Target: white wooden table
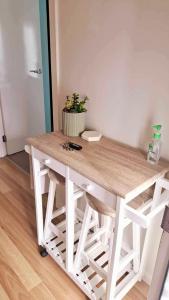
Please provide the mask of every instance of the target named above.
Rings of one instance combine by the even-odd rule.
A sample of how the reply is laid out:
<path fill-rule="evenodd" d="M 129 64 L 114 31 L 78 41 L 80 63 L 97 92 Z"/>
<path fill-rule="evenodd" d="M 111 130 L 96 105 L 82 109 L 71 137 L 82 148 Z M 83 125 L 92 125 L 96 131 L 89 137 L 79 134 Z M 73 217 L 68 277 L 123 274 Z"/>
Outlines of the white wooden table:
<path fill-rule="evenodd" d="M 148 239 L 148 233 L 146 234 L 143 251 L 140 251 L 140 234 L 141 228 L 148 228 L 151 221 L 169 202 L 168 192 L 169 188 L 169 181 L 163 178 L 169 170 L 169 163 L 165 161 L 161 161 L 156 167 L 147 163 L 144 155 L 140 150 L 129 147 L 106 138 L 102 138 L 101 142 L 89 143 L 79 138 L 71 138 L 71 140 L 83 146 L 82 151 L 70 152 L 63 149 L 62 144 L 69 139 L 58 132 L 28 139 L 28 143 L 31 147 L 31 152 L 33 164 L 37 228 L 38 244 L 44 247 L 53 258 L 76 283 L 90 299 L 122 299 L 126 293 L 130 290 L 137 281 L 141 279 L 144 265 L 144 259 L 146 255 L 146 247 Z M 76 238 L 75 229 L 78 225 L 76 223 L 75 205 L 73 199 L 74 184 L 83 190 L 88 192 L 98 199 L 112 206 L 116 211 L 116 218 L 115 222 L 113 247 L 110 255 L 108 267 L 113 276 L 107 278 L 107 282 L 97 286 L 97 282 L 102 279 L 96 274 L 93 279 L 91 275 L 93 270 L 89 267 L 79 275 L 74 268 L 74 243 Z M 65 207 L 66 217 L 66 221 L 61 223 L 66 238 L 58 243 L 54 236 L 48 241 L 44 240 L 43 230 L 44 230 L 43 220 L 42 197 L 43 192 L 42 187 L 42 179 L 46 178 L 47 168 L 51 169 L 65 177 L 66 195 L 66 203 Z M 124 230 L 127 226 L 131 226 L 133 230 L 133 244 L 131 249 L 127 250 L 126 255 L 122 261 L 120 253 L 122 247 Z M 153 197 L 141 203 L 136 209 L 135 203 L 140 202 L 143 198 L 142 193 L 155 185 Z M 58 257 L 58 251 L 62 251 L 63 257 Z M 127 271 L 127 275 L 122 277 L 123 273 Z M 116 284 L 120 277 L 120 283 Z M 104 292 L 107 285 L 107 293 Z"/>

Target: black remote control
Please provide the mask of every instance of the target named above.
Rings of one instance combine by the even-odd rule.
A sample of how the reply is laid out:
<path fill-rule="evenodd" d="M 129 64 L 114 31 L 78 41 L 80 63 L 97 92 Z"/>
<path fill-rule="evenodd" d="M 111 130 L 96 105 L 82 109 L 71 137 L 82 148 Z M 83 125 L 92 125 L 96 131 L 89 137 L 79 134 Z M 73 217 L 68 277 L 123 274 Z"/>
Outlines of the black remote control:
<path fill-rule="evenodd" d="M 79 145 L 71 142 L 67 143 L 69 144 L 69 147 L 75 150 L 81 150 L 82 148 L 83 147 Z"/>

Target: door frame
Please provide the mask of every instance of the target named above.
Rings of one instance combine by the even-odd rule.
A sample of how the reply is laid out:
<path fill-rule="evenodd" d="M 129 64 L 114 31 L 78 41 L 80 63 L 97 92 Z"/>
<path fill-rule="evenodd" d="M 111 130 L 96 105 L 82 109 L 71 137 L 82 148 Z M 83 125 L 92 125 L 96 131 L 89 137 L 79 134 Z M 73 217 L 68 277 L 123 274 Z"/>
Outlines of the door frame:
<path fill-rule="evenodd" d="M 51 63 L 50 42 L 50 33 L 49 12 L 49 2 L 51 1 L 45 0 L 39 0 L 39 12 L 40 32 L 41 48 L 42 64 L 43 86 L 44 101 L 45 115 L 45 122 L 46 132 L 51 132 L 53 129 L 53 110 L 52 95 L 51 68 Z"/>
<path fill-rule="evenodd" d="M 58 15 L 58 0 L 47 0 L 48 4 L 49 19 L 49 23 L 50 43 L 50 50 L 51 70 L 51 75 L 52 95 L 53 116 L 53 127 L 54 131 L 60 130 L 59 129 L 59 78 L 59 36 Z"/>

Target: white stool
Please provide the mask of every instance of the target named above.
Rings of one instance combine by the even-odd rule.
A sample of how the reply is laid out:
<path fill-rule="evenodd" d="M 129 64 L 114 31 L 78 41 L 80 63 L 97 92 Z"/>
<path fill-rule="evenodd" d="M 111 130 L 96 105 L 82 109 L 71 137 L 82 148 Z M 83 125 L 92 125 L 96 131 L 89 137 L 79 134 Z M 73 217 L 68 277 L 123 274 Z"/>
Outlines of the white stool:
<path fill-rule="evenodd" d="M 66 250 L 66 216 L 61 220 L 61 215 L 66 215 L 66 209 L 65 205 L 58 209 L 54 209 L 55 196 L 60 185 L 64 185 L 65 181 L 63 177 L 51 170 L 48 171 L 49 181 L 49 188 L 47 204 L 45 221 L 44 232 L 44 245 L 48 253 L 52 254 L 52 256 L 60 261 L 56 261 L 62 265 L 65 264 L 66 256 L 65 258 Z M 76 186 L 74 184 L 74 190 L 73 197 L 72 201 L 74 201 L 75 213 L 75 223 L 74 225 L 75 229 L 75 233 L 74 237 L 75 241 L 75 248 L 80 235 L 80 234 L 83 217 L 83 211 L 77 207 L 77 200 L 83 196 L 85 192 Z M 53 220 L 58 217 L 60 218 L 59 222 L 56 224 L 53 223 Z M 97 221 L 91 223 L 92 227 L 97 225 Z M 57 206 L 57 202 L 55 205 Z"/>
<path fill-rule="evenodd" d="M 91 195 L 87 193 L 86 196 L 86 202 L 87 200 L 86 207 L 84 217 L 82 225 L 81 233 L 75 259 L 75 268 L 78 269 L 80 264 L 81 256 L 85 256 L 86 257 L 84 250 L 87 237 L 88 233 L 91 228 L 90 223 L 91 225 L 91 218 L 93 213 L 96 219 L 96 215 L 100 214 L 106 216 L 107 216 L 113 219 L 115 216 L 115 211 L 110 207 L 101 202 Z M 92 236 L 92 240 L 99 240 L 99 238 L 103 236 L 106 233 L 110 238 L 109 228 L 103 227 L 96 229 Z M 100 268 L 97 263 L 88 257 L 89 263 L 91 263 L 95 266 L 93 267 L 99 270 L 97 271 L 100 272 Z M 89 238 L 88 244 L 90 244 L 91 239 Z M 103 270 L 102 273 L 103 275 Z"/>
<path fill-rule="evenodd" d="M 83 221 L 82 226 L 79 242 L 76 254 L 74 265 L 76 273 L 76 279 L 86 286 L 91 294 L 91 299 L 96 299 L 94 295 L 97 295 L 97 299 L 105 299 L 107 292 L 107 285 L 108 279 L 112 278 L 113 274 L 113 269 L 109 266 L 111 265 L 110 260 L 113 246 L 114 234 L 113 226 L 116 213 L 111 207 L 100 201 L 95 198 L 87 193 L 86 196 L 86 208 Z M 131 271 L 133 267 L 132 261 L 136 258 L 137 253 L 132 249 L 126 249 L 125 245 L 122 244 L 120 248 L 120 256 L 118 266 L 118 270 L 117 275 L 114 280 L 115 281 L 114 285 L 116 286 L 117 282 L 123 280 L 126 273 Z M 102 216 L 106 216 L 110 218 L 112 226 L 111 227 L 111 231 L 109 228 L 101 227 L 92 234 L 89 229 L 91 220 L 91 217 L 93 210 Z M 102 237 L 108 230 L 109 232 L 109 237 L 107 245 L 103 242 Z"/>
<path fill-rule="evenodd" d="M 64 184 L 64 178 L 60 175 L 49 169 L 48 174 L 50 180 L 49 185 L 48 199 L 47 202 L 46 213 L 44 231 L 44 238 L 45 240 L 49 239 L 52 235 L 52 232 L 56 234 L 59 234 L 58 230 L 57 232 L 57 228 L 52 222 L 52 220 L 65 212 L 65 207 L 58 209 L 54 212 L 53 213 L 55 197 L 56 193 L 57 186 Z"/>

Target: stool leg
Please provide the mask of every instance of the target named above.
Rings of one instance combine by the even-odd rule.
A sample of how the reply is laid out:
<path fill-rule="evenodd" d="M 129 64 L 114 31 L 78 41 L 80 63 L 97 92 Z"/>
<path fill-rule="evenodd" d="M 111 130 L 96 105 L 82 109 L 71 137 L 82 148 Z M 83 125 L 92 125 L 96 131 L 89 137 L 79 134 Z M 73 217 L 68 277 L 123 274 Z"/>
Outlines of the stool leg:
<path fill-rule="evenodd" d="M 85 244 L 85 243 L 87 236 L 89 228 L 91 218 L 93 209 L 87 204 L 86 205 L 85 213 L 84 216 L 81 231 L 80 237 L 76 254 L 75 261 L 75 269 L 79 269 L 81 255 L 84 250 Z"/>
<path fill-rule="evenodd" d="M 133 268 L 135 273 L 138 273 L 139 272 L 140 262 L 140 226 L 134 223 L 132 224 L 133 236 L 133 249 L 136 253 L 136 255 L 134 259 L 133 260 Z"/>
<path fill-rule="evenodd" d="M 112 246 L 111 254 L 109 262 L 108 271 L 107 291 L 106 292 L 106 300 L 110 300 L 114 299 L 115 293 L 116 283 L 117 279 L 120 256 L 121 251 L 123 234 L 124 214 L 124 202 L 125 200 L 119 197 L 117 199 L 116 215 L 115 226 L 114 234 L 114 238 L 112 238 L 110 247 Z"/>
<path fill-rule="evenodd" d="M 93 220 L 95 220 L 96 224 L 94 227 L 94 231 L 96 231 L 99 227 L 99 217 L 98 212 L 97 212 L 93 210 L 92 215 Z"/>
<path fill-rule="evenodd" d="M 107 228 L 107 232 L 104 233 L 101 239 L 103 244 L 106 245 L 108 244 L 109 235 L 110 229 L 112 225 L 112 219 L 110 217 L 102 215 L 101 218 L 101 226 Z"/>
<path fill-rule="evenodd" d="M 46 214 L 45 222 L 44 233 L 44 238 L 47 239 L 50 237 L 50 226 L 49 228 L 52 219 L 53 209 L 55 196 L 56 190 L 56 182 L 52 180 L 50 180 L 49 189 L 47 205 Z"/>

